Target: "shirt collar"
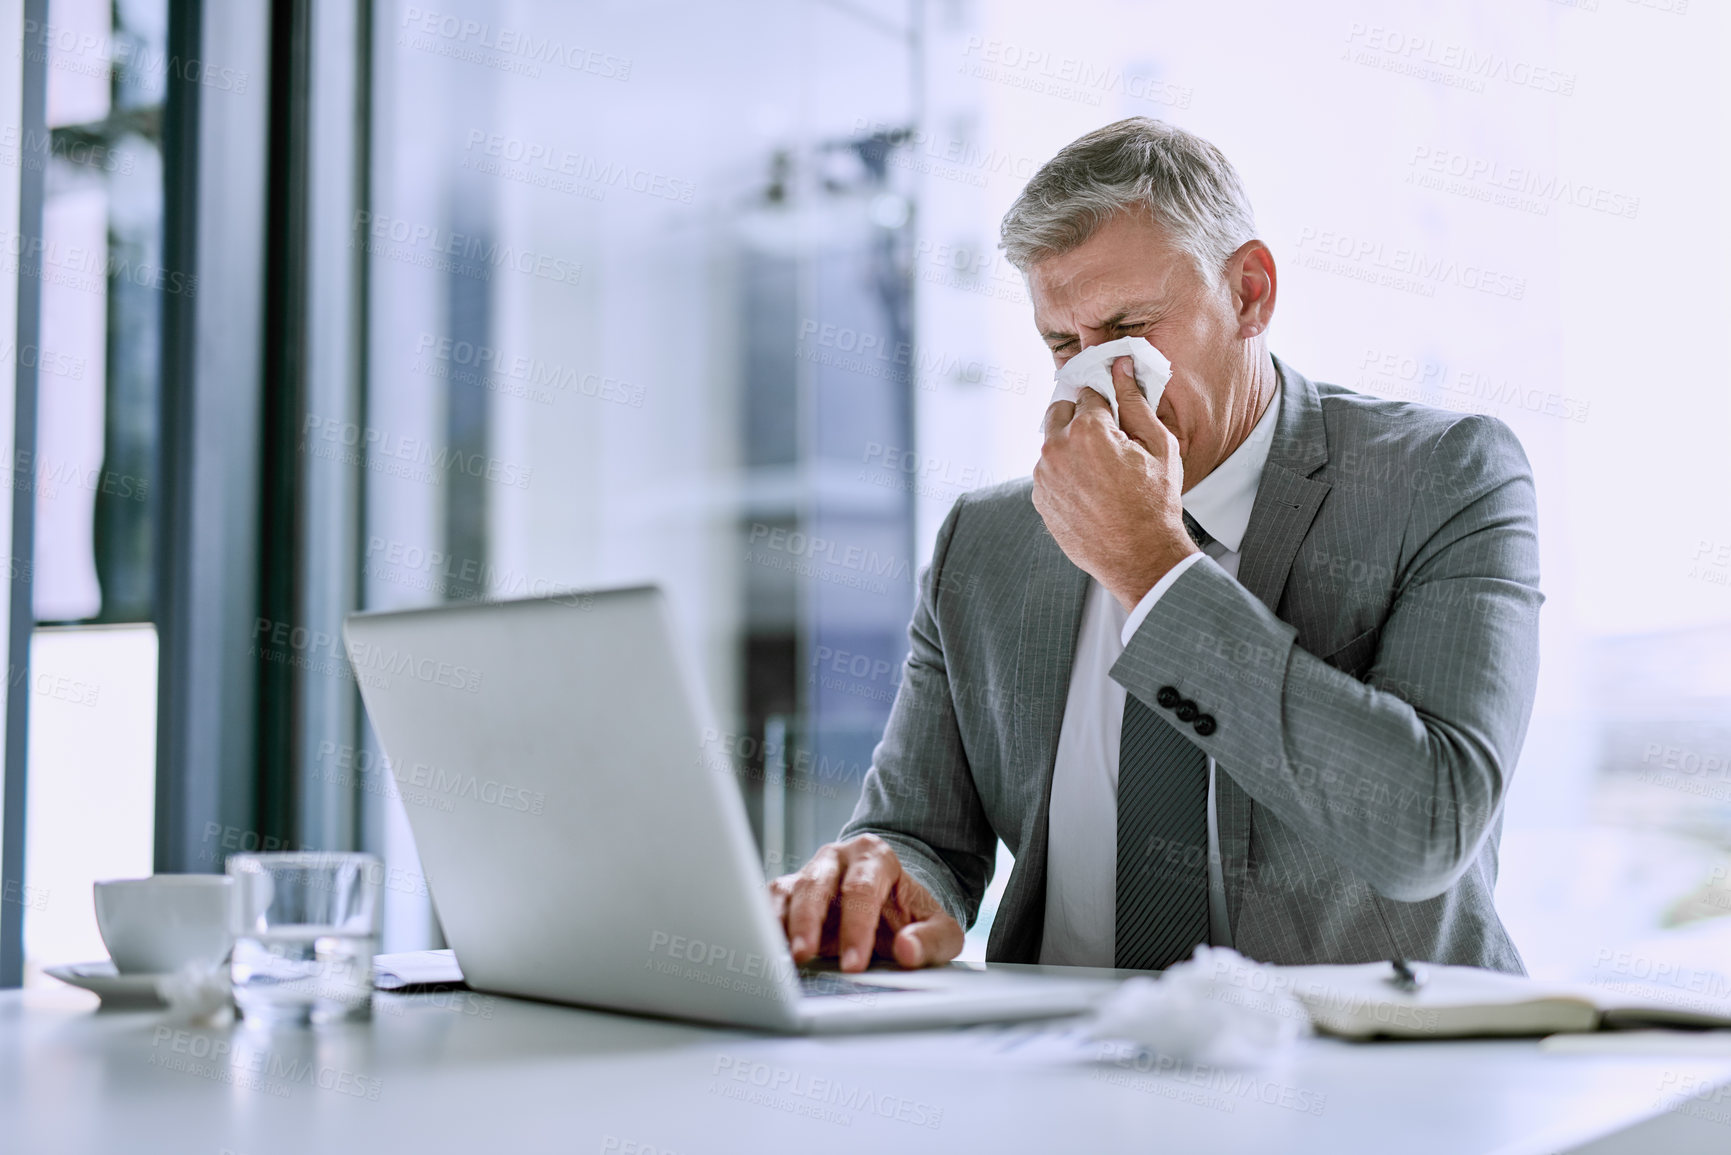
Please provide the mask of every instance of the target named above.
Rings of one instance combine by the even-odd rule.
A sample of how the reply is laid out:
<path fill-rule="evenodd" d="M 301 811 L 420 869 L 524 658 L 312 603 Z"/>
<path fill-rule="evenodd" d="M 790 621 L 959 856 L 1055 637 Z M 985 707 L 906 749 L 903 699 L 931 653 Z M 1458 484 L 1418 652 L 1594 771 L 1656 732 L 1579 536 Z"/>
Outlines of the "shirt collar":
<path fill-rule="evenodd" d="M 1281 399 L 1281 386 L 1277 383 L 1274 395 L 1248 437 L 1217 467 L 1182 496 L 1182 506 L 1211 536 L 1232 552 L 1239 552 L 1248 525 L 1262 473 L 1273 441 Z"/>

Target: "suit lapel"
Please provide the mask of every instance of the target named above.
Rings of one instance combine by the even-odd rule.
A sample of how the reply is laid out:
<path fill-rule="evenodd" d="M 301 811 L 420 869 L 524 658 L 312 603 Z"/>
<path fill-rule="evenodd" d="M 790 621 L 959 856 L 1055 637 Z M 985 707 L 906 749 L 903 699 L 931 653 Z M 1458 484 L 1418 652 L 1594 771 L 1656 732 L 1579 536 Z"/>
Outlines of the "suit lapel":
<path fill-rule="evenodd" d="M 1277 605 L 1297 551 L 1330 489 L 1329 483 L 1310 477 L 1329 460 L 1320 398 L 1314 384 L 1276 359 L 1274 363 L 1281 378 L 1281 410 L 1241 547 L 1238 581 L 1273 611 Z"/>
<path fill-rule="evenodd" d="M 1058 547 L 1036 514 L 1027 553 L 1031 560 L 1023 599 L 1012 700 L 1007 704 L 1012 737 L 1008 782 L 1025 783 L 1032 806 L 1026 811 L 1014 868 L 991 935 L 988 955 L 994 961 L 1037 962 L 1043 934 L 1049 808 L 1057 747 L 1089 579 Z"/>
<path fill-rule="evenodd" d="M 1331 486 L 1310 476 L 1329 459 L 1320 399 L 1314 384 L 1274 358 L 1282 382 L 1281 405 L 1275 436 L 1264 468 L 1242 544 L 1237 581 L 1275 613 L 1299 547 L 1310 528 Z M 1253 802 L 1228 772 L 1215 775 L 1217 827 L 1223 866 L 1229 924 L 1236 930 L 1248 871 Z"/>
<path fill-rule="evenodd" d="M 1275 610 L 1299 548 L 1331 487 L 1328 482 L 1303 477 L 1270 461 L 1262 475 L 1242 546 L 1238 581 L 1271 610 Z"/>

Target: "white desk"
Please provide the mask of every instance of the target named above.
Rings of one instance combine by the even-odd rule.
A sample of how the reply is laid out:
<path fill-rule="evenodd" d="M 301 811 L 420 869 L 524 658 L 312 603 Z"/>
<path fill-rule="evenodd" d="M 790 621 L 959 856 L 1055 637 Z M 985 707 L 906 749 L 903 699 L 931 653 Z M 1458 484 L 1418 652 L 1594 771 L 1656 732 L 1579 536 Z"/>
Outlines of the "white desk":
<path fill-rule="evenodd" d="M 1534 1041 L 1354 1045 L 1311 1039 L 1285 1069 L 1257 1073 L 1249 1086 L 1212 1071 L 1186 1077 L 1040 1058 L 1026 1028 L 832 1039 L 783 1039 L 609 1015 L 467 993 L 379 997 L 372 1025 L 266 1035 L 242 1028 L 167 1033 L 155 1012 L 94 1013 L 95 997 L 74 990 L 33 990 L 0 994 L 0 1152 L 172 1152 L 176 1155 L 325 1155 L 338 1152 L 653 1152 L 683 1155 L 728 1152 L 1128 1152 L 1525 1153 L 1568 1151 L 1648 1118 L 1655 1121 L 1592 1152 L 1731 1151 L 1731 1093 L 1706 1090 L 1731 1081 L 1731 1055 L 1687 1050 L 1651 1056 L 1546 1052 Z"/>

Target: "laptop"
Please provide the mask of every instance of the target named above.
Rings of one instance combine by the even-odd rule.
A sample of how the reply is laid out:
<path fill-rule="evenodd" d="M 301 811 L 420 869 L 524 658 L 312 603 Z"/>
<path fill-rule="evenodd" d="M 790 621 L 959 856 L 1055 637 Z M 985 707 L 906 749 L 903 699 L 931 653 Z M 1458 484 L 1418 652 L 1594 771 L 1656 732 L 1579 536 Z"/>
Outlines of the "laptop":
<path fill-rule="evenodd" d="M 693 667 L 674 637 L 665 597 L 656 586 L 640 586 L 520 600 L 354 615 L 345 621 L 345 643 L 366 707 L 401 794 L 437 914 L 466 982 L 477 990 L 619 1011 L 792 1033 L 907 1028 L 1053 1017 L 1082 1011 L 1110 987 L 1107 981 L 961 965 L 906 972 L 891 965 L 854 975 L 793 965 L 768 897 L 729 752 L 720 745 Z"/>

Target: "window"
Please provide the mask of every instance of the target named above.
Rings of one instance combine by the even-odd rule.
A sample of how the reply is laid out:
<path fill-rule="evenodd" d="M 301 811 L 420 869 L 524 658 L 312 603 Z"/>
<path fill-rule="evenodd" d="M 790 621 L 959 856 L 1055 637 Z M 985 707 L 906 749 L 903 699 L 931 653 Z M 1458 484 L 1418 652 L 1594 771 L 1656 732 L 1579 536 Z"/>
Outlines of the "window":
<path fill-rule="evenodd" d="M 156 640 L 153 619 L 153 502 L 160 380 L 163 191 L 161 124 L 165 92 L 166 0 L 54 0 L 46 24 L 25 29 L 23 51 L 40 55 L 47 72 L 46 129 L 10 126 L 0 144 L 0 160 L 17 170 L 40 167 L 44 180 L 40 343 L 18 355 L 34 358 L 38 384 L 37 446 L 32 477 L 35 505 L 34 602 L 39 627 L 31 644 L 24 938 L 27 968 L 103 957 L 89 897 L 93 880 L 151 874 L 155 783 Z"/>

